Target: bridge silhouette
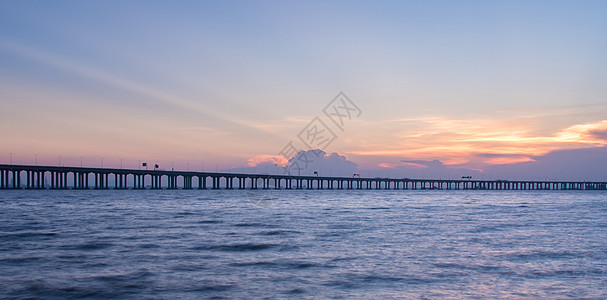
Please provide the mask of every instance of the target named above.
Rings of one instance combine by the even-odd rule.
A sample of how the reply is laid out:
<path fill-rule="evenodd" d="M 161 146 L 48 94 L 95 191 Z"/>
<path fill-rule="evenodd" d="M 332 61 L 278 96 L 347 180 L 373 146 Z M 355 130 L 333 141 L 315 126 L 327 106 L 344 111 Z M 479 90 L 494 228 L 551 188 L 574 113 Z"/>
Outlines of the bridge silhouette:
<path fill-rule="evenodd" d="M 313 176 L 257 174 L 247 174 L 216 172 L 150 170 L 53 166 L 11 165 L 0 164 L 0 189 L 161 189 L 327 189 L 374 190 L 380 189 L 403 190 L 433 189 L 452 190 L 607 190 L 607 182 L 575 181 L 540 181 L 518 180 L 474 180 L 470 178 L 454 179 L 420 179 L 402 178 Z"/>

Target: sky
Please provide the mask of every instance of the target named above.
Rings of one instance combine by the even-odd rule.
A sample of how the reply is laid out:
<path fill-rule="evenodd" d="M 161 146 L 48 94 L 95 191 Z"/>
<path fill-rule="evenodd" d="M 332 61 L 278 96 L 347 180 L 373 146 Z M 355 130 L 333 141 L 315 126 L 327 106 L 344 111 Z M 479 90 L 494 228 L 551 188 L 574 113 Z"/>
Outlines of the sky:
<path fill-rule="evenodd" d="M 299 150 L 322 149 L 319 161 L 331 162 L 322 173 L 358 172 L 370 176 L 456 178 L 467 174 L 479 178 L 607 180 L 607 174 L 601 167 L 607 160 L 607 1 L 79 1 L 4 1 L 0 2 L 0 163 L 139 168 L 141 162 L 157 163 L 164 169 L 265 171 L 293 164 Z M 315 165 L 304 172 L 322 169 Z"/>

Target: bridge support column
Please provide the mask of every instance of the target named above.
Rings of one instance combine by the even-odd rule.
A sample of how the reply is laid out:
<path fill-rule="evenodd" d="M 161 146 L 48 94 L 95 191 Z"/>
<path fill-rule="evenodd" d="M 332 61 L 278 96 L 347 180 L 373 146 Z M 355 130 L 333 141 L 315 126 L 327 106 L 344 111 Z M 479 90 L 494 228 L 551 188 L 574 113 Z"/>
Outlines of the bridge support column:
<path fill-rule="evenodd" d="M 225 189 L 233 189 L 233 181 L 232 179 L 234 178 L 229 177 L 225 177 L 226 184 Z"/>

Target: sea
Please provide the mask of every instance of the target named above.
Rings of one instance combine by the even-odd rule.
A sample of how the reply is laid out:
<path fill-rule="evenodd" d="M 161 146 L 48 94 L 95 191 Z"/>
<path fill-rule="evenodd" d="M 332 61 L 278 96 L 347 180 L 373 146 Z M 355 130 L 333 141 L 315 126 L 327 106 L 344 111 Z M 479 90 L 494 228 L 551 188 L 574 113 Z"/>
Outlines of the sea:
<path fill-rule="evenodd" d="M 1 190 L 0 195 L 0 299 L 404 299 L 607 299 L 607 193 L 603 191 L 492 191 L 470 190 L 456 191 L 434 190 L 160 190 Z"/>

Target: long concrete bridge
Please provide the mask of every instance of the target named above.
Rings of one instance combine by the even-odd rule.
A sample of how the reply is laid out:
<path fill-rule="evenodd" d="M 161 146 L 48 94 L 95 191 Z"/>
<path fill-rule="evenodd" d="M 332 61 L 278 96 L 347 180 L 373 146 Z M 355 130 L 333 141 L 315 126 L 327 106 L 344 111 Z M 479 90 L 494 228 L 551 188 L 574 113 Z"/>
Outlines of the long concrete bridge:
<path fill-rule="evenodd" d="M 227 173 L 186 171 L 144 170 L 102 168 L 19 165 L 0 164 L 0 189 L 165 189 L 328 189 L 347 189 L 366 190 L 375 189 L 411 190 L 422 189 L 464 190 L 476 189 L 481 190 L 607 190 L 607 182 L 569 181 L 533 181 L 511 180 L 436 179 L 382 178 L 307 176 Z"/>

